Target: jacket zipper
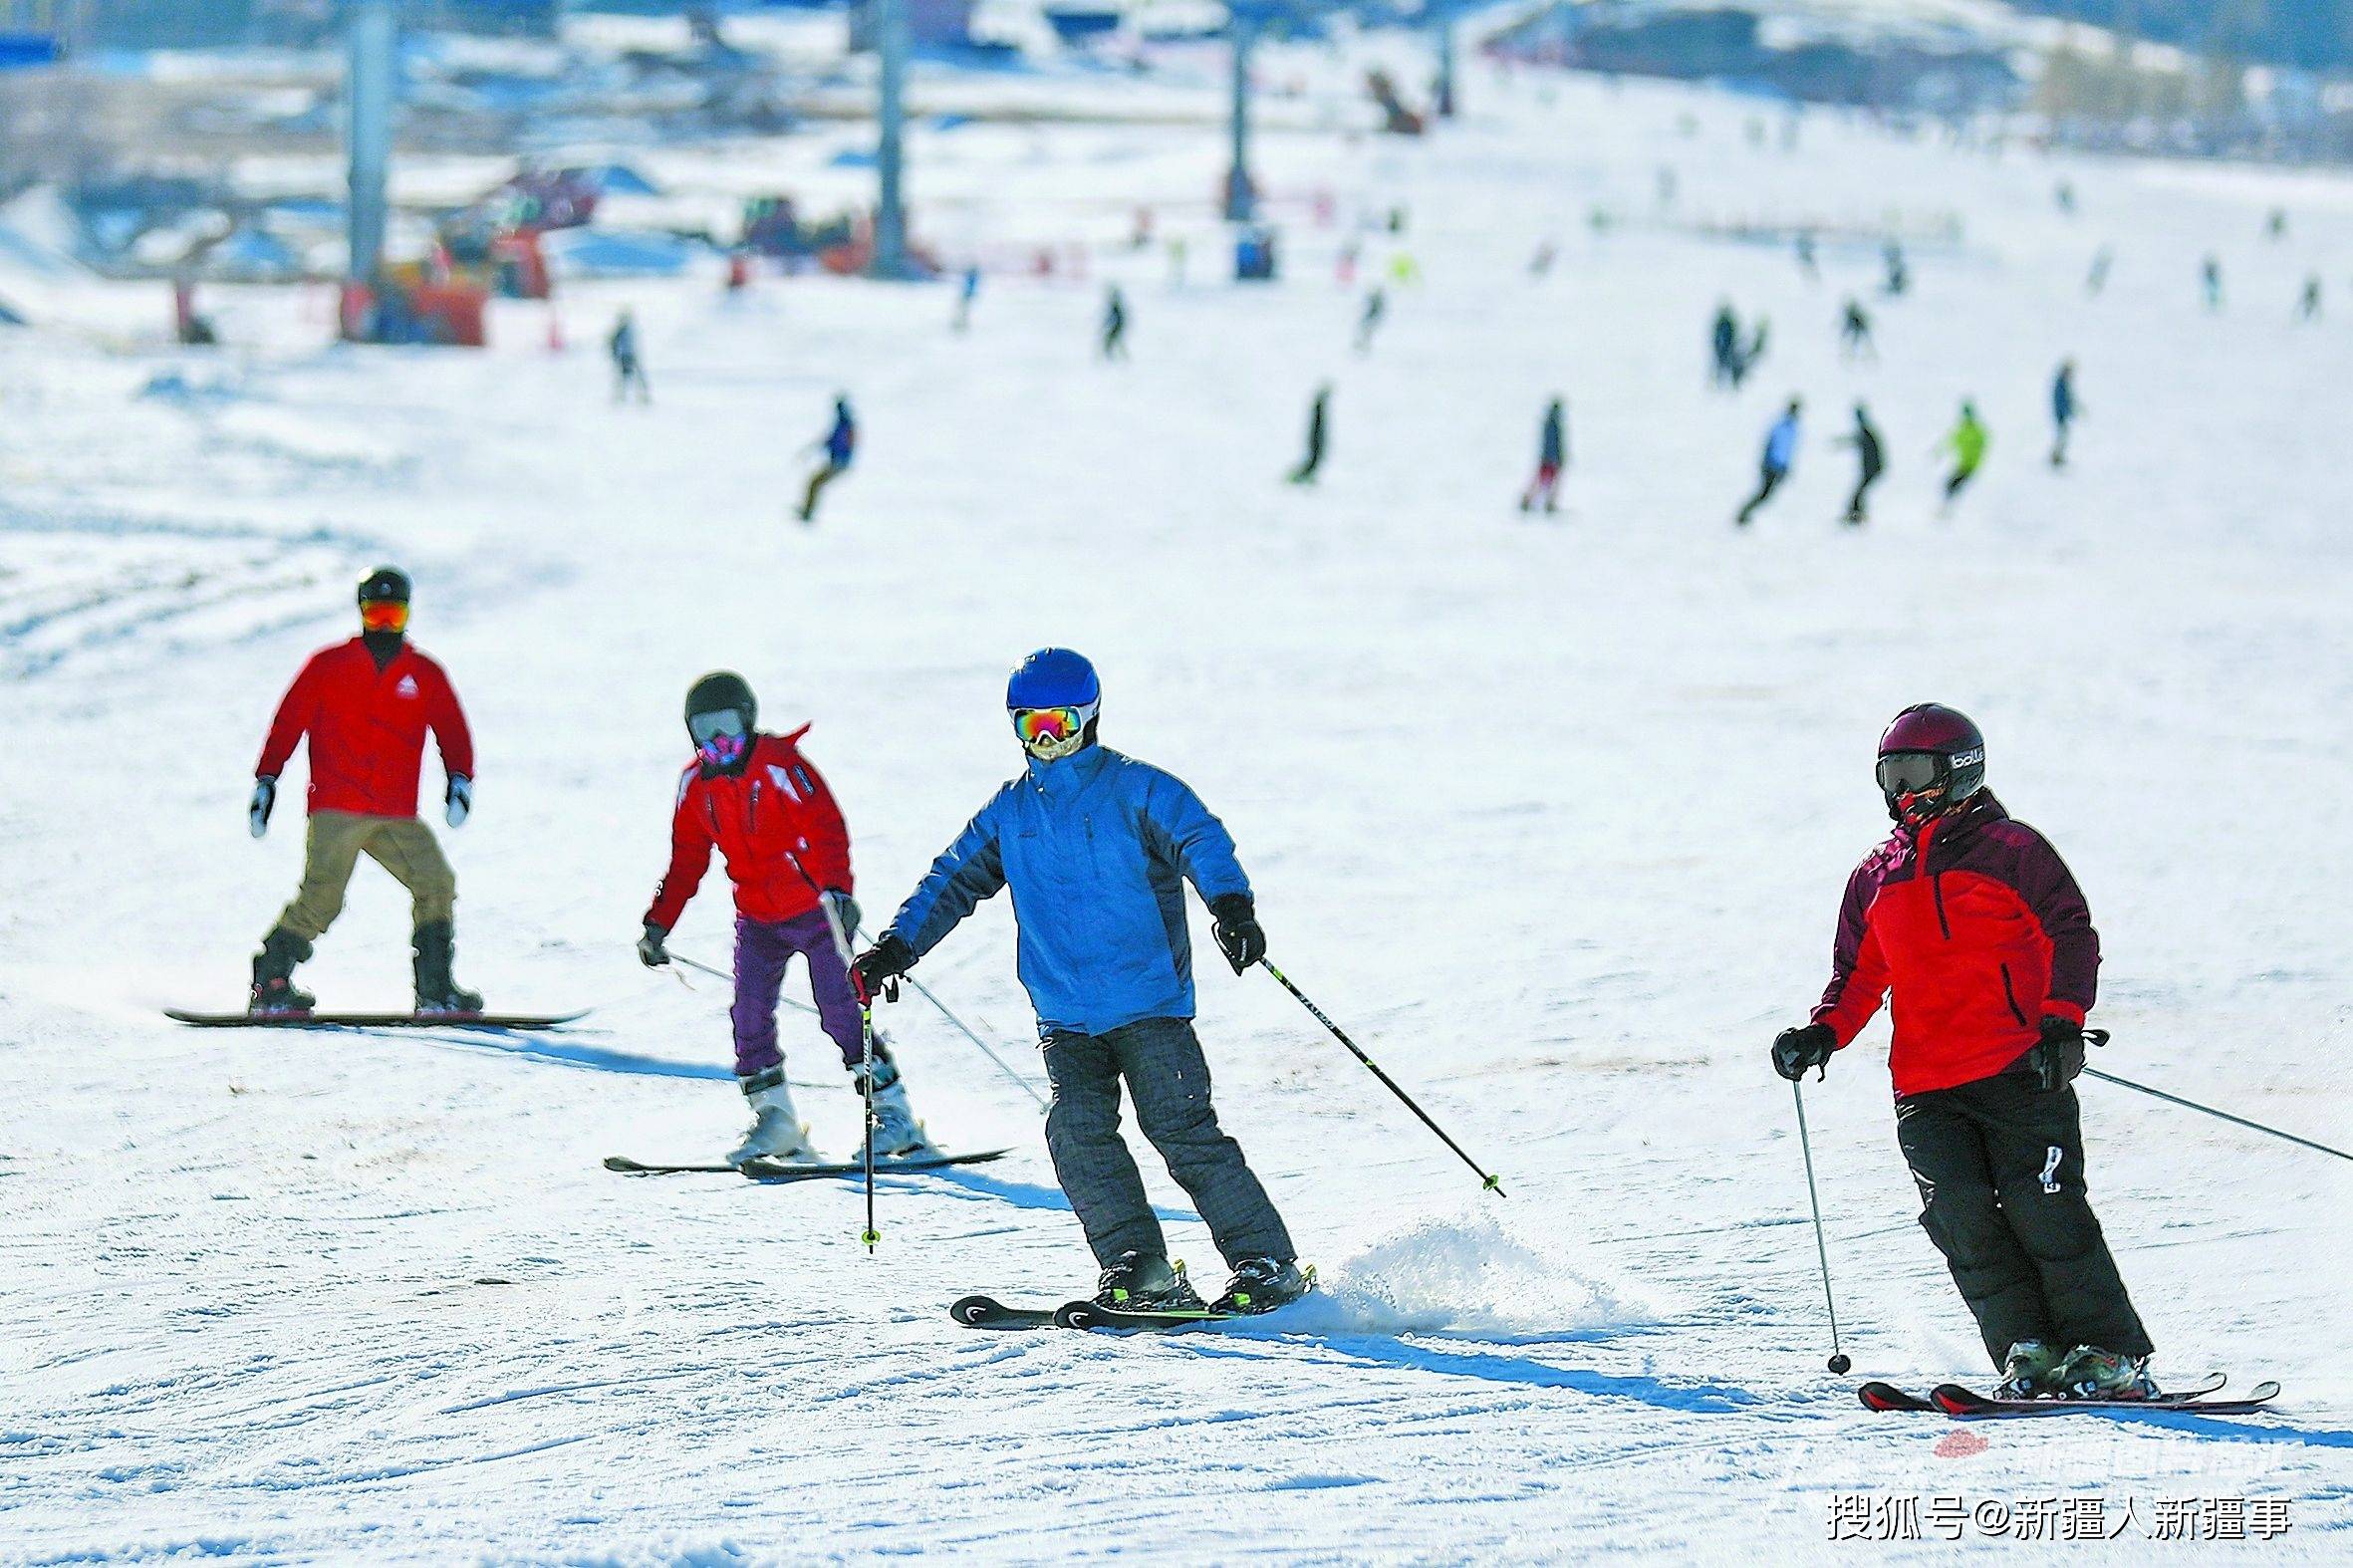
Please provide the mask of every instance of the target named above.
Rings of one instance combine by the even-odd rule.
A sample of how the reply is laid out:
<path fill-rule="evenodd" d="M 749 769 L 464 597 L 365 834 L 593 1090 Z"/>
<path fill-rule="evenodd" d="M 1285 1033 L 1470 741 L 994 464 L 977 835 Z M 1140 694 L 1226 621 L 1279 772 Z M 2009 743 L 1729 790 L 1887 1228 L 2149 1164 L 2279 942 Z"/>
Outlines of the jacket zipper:
<path fill-rule="evenodd" d="M 2028 1021 L 2018 1004 L 2009 966 L 2004 962 L 1998 965 L 2006 1003 L 2014 1018 L 2020 1026 L 2027 1026 Z"/>
<path fill-rule="evenodd" d="M 1941 872 L 1930 876 L 1932 895 L 1942 936 L 1946 940 L 1952 940 L 1952 931 L 1942 892 Z M 1933 822 L 1924 827 L 1916 840 L 1916 852 L 1918 856 L 1920 873 L 1928 873 L 1932 842 L 1938 826 Z"/>

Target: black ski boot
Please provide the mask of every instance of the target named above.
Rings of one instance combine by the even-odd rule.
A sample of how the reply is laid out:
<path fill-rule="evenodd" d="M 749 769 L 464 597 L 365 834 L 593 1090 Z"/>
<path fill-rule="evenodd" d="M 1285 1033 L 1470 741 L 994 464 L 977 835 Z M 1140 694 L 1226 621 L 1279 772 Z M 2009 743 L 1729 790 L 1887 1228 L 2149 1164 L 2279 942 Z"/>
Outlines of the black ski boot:
<path fill-rule="evenodd" d="M 452 978 L 453 946 L 453 924 L 448 921 L 435 921 L 416 927 L 412 938 L 415 1008 L 418 1014 L 480 1014 L 484 1002 L 480 994 L 458 986 Z"/>
<path fill-rule="evenodd" d="M 252 961 L 252 983 L 249 1000 L 249 1012 L 256 1015 L 307 1014 L 315 1006 L 315 996 L 293 985 L 290 977 L 295 966 L 313 956 L 313 944 L 281 926 L 270 931 Z"/>
<path fill-rule="evenodd" d="M 1186 1279 L 1181 1264 L 1172 1264 L 1167 1258 L 1132 1250 L 1123 1254 L 1102 1271 L 1094 1301 L 1101 1307 L 1132 1311 L 1179 1311 L 1199 1308 L 1203 1304 Z"/>
<path fill-rule="evenodd" d="M 1223 1295 L 1211 1307 L 1221 1314 L 1256 1314 L 1270 1312 L 1300 1298 L 1312 1288 L 1312 1278 L 1301 1271 L 1293 1260 L 1262 1256 L 1244 1258 L 1235 1263 L 1233 1274 Z"/>

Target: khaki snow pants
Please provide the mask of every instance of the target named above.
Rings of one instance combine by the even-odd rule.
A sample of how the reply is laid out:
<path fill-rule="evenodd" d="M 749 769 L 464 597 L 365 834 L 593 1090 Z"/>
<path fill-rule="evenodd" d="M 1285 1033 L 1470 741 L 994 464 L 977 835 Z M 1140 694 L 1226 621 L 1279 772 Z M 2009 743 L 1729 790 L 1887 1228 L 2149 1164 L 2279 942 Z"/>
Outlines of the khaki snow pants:
<path fill-rule="evenodd" d="M 310 816 L 307 829 L 305 870 L 298 894 L 281 915 L 278 924 L 308 941 L 321 937 L 342 912 L 348 885 L 362 853 L 375 860 L 409 891 L 413 904 L 413 924 L 419 926 L 452 919 L 456 888 L 453 872 L 429 829 L 417 818 L 391 818 L 336 811 L 317 811 Z"/>

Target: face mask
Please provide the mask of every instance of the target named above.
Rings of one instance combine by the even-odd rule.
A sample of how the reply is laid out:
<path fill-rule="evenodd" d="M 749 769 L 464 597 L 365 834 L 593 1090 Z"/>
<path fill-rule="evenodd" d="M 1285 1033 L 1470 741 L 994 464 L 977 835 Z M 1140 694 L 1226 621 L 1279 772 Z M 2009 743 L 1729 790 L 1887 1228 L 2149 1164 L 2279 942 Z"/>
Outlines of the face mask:
<path fill-rule="evenodd" d="M 688 727 L 699 759 L 715 768 L 728 768 L 742 760 L 749 750 L 749 734 L 742 714 L 732 708 L 711 713 L 695 715 L 688 720 Z"/>

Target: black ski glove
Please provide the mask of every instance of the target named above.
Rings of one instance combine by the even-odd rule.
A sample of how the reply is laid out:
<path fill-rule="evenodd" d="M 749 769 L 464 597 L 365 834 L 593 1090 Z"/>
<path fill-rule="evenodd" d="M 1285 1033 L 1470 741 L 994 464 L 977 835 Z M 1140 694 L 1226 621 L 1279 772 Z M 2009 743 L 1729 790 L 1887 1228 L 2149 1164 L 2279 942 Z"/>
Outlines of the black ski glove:
<path fill-rule="evenodd" d="M 1210 910 L 1214 919 L 1213 934 L 1219 948 L 1237 975 L 1264 958 L 1266 950 L 1265 935 L 1255 916 L 1253 899 L 1247 894 L 1226 894 L 1211 903 Z"/>
<path fill-rule="evenodd" d="M 2054 1093 L 2082 1072 L 2086 1062 L 2086 1038 L 2083 1026 L 2062 1017 L 2045 1015 L 2040 1024 L 2040 1041 L 2027 1053 L 2029 1063 L 2037 1074 L 2040 1091 Z"/>
<path fill-rule="evenodd" d="M 821 896 L 822 902 L 831 910 L 834 923 L 838 928 L 841 941 L 847 946 L 853 941 L 862 925 L 862 911 L 853 896 L 842 890 L 826 890 Z"/>
<path fill-rule="evenodd" d="M 898 995 L 897 977 L 912 969 L 916 959 L 908 943 L 892 931 L 887 931 L 873 946 L 850 965 L 853 988 L 862 1003 L 870 1003 L 879 996 L 885 1000 L 896 1000 Z"/>
<path fill-rule="evenodd" d="M 643 934 L 637 944 L 637 950 L 643 964 L 649 967 L 656 967 L 668 964 L 671 960 L 665 949 L 666 929 L 648 920 L 644 926 Z"/>
<path fill-rule="evenodd" d="M 249 830 L 253 838 L 259 839 L 264 836 L 273 810 L 276 791 L 276 780 L 274 776 L 262 775 L 257 777 L 249 803 Z"/>
<path fill-rule="evenodd" d="M 1825 1069 L 1836 1048 L 1834 1032 L 1826 1025 L 1816 1023 L 1783 1030 L 1777 1037 L 1772 1048 L 1772 1058 L 1776 1072 L 1785 1079 L 1795 1082 L 1803 1077 L 1808 1070 Z"/>

